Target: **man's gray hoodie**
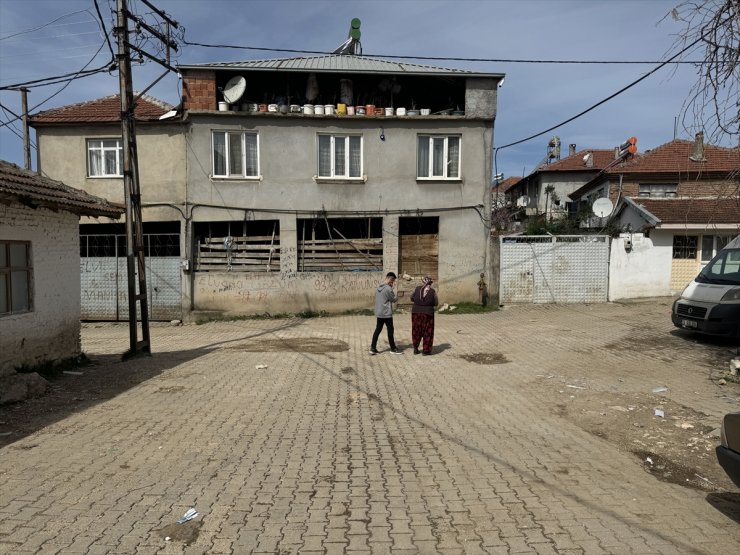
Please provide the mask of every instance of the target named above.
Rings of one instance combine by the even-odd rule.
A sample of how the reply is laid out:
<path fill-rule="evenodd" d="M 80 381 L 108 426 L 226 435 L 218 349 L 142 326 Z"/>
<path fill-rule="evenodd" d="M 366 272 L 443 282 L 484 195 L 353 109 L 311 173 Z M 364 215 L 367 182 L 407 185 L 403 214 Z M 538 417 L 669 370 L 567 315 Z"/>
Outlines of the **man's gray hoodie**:
<path fill-rule="evenodd" d="M 377 286 L 375 297 L 375 314 L 377 318 L 392 318 L 392 303 L 398 300 L 391 287 L 387 283 L 382 283 Z"/>

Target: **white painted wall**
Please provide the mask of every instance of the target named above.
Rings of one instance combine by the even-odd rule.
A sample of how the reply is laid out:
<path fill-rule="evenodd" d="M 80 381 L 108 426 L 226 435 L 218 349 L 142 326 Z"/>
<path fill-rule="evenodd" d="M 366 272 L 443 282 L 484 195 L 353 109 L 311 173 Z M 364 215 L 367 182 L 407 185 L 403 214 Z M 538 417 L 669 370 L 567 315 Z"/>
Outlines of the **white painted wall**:
<path fill-rule="evenodd" d="M 626 234 L 612 240 L 610 257 L 609 294 L 609 301 L 627 299 L 671 295 L 670 280 L 672 253 L 672 244 L 671 239 L 667 240 L 660 233 L 654 232 L 649 239 L 640 233 Z M 632 249 L 628 252 L 625 248 L 625 239 L 632 239 Z"/>
<path fill-rule="evenodd" d="M 33 270 L 33 311 L 28 313 L 0 316 L 0 375 L 12 373 L 15 367 L 25 364 L 31 366 L 47 361 L 77 356 L 80 352 L 80 273 L 78 216 L 64 211 L 54 212 L 44 209 L 33 210 L 17 203 L 8 205 L 0 204 L 0 239 L 30 241 Z"/>

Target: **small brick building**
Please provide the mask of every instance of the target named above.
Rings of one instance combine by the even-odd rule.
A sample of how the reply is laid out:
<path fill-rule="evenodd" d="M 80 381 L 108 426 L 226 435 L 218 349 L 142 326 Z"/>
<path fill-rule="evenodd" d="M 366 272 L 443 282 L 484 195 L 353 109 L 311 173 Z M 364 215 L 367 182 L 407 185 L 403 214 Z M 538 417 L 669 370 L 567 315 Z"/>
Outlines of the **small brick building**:
<path fill-rule="evenodd" d="M 80 354 L 80 290 L 79 217 L 84 216 L 119 218 L 124 209 L 107 201 L 4 161 L 0 161 L 0 377 L 13 373 L 15 368 L 25 365 L 31 367 L 41 363 L 74 357 Z"/>

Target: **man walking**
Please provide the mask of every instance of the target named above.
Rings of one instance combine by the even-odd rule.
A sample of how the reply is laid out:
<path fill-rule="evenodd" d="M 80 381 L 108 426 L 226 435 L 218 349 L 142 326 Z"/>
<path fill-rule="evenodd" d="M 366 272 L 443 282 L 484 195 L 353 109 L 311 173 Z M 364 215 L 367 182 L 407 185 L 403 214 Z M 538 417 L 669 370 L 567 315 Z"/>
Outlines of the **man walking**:
<path fill-rule="evenodd" d="M 397 302 L 398 298 L 394 292 L 393 287 L 397 278 L 396 273 L 390 272 L 386 276 L 384 282 L 377 287 L 375 294 L 375 305 L 374 309 L 376 318 L 376 328 L 373 335 L 370 350 L 370 355 L 374 355 L 378 353 L 377 346 L 378 339 L 384 325 L 387 329 L 388 341 L 391 353 L 396 354 L 403 354 L 397 348 L 394 339 L 393 310 L 392 303 Z"/>

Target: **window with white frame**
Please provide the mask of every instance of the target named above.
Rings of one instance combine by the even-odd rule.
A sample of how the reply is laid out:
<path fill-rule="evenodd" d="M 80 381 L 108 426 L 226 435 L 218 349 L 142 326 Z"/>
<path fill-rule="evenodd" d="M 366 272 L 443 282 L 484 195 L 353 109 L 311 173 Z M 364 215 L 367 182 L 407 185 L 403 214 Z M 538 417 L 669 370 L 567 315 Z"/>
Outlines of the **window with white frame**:
<path fill-rule="evenodd" d="M 122 177 L 123 173 L 123 165 L 122 142 L 120 139 L 87 139 L 88 177 Z"/>
<path fill-rule="evenodd" d="M 362 177 L 362 135 L 331 135 L 319 134 L 318 139 L 318 178 L 338 178 L 349 179 Z"/>
<path fill-rule="evenodd" d="M 460 162 L 461 136 L 418 135 L 417 164 L 417 177 L 421 179 L 460 179 Z"/>
<path fill-rule="evenodd" d="M 19 241 L 0 241 L 0 315 L 28 312 L 32 309 L 31 299 L 32 283 L 31 243 Z"/>
<path fill-rule="evenodd" d="M 677 197 L 677 184 L 639 184 L 639 197 L 666 198 L 673 198 Z"/>
<path fill-rule="evenodd" d="M 215 131 L 212 133 L 213 155 L 213 176 L 227 178 L 254 178 L 259 177 L 259 159 L 258 134 L 249 132 Z"/>

